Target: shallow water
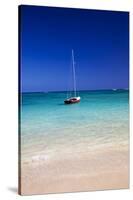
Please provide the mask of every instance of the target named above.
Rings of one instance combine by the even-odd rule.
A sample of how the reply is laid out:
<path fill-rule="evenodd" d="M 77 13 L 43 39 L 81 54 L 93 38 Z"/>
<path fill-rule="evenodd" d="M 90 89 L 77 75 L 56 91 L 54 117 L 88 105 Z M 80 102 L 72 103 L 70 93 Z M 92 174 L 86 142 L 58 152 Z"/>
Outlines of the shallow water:
<path fill-rule="evenodd" d="M 95 151 L 105 150 L 110 148 L 117 149 L 122 149 L 127 148 L 128 144 L 129 128 L 129 90 L 119 90 L 115 91 L 109 90 L 101 91 L 83 91 L 79 93 L 81 99 L 80 103 L 68 105 L 64 105 L 64 99 L 66 99 L 66 92 L 33 93 L 22 93 L 21 116 L 21 144 L 22 162 L 27 160 L 29 161 L 35 159 L 46 159 L 55 158 L 63 156 L 75 156 L 80 153 L 80 154 L 95 153 Z"/>

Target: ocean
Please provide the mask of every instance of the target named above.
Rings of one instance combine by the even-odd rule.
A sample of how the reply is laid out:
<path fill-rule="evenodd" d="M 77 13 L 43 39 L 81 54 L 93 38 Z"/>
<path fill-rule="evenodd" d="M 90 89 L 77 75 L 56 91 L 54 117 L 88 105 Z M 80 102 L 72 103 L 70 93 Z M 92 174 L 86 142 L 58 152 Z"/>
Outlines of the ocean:
<path fill-rule="evenodd" d="M 22 162 L 31 162 L 34 160 L 41 162 L 41 160 L 46 160 L 58 158 L 64 156 L 75 156 L 83 152 L 89 152 L 93 153 L 103 147 L 106 151 L 106 148 L 124 148 L 128 146 L 129 132 L 129 90 L 103 90 L 99 91 L 84 91 L 78 92 L 81 98 L 81 102 L 76 104 L 66 105 L 64 103 L 64 99 L 66 99 L 66 92 L 33 93 L 22 93 L 21 116 L 21 152 Z"/>

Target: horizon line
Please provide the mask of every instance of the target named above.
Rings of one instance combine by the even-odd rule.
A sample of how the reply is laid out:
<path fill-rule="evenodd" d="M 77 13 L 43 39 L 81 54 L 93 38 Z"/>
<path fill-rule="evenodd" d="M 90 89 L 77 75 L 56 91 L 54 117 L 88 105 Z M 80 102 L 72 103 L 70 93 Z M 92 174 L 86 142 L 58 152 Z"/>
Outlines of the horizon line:
<path fill-rule="evenodd" d="M 73 92 L 73 90 L 67 91 L 69 90 L 58 90 L 56 91 L 18 91 L 21 93 L 46 93 L 59 92 Z M 79 92 L 88 91 L 96 91 L 107 90 L 111 90 L 115 91 L 120 90 L 129 90 L 129 88 L 114 88 L 110 89 L 92 89 L 82 90 L 78 90 L 77 93 Z"/>

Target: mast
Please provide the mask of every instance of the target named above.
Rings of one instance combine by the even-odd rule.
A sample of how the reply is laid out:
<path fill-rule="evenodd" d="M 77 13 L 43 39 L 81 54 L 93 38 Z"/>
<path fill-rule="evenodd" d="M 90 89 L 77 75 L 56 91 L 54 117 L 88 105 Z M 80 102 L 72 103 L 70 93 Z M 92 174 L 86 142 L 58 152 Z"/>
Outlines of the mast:
<path fill-rule="evenodd" d="M 76 82 L 75 71 L 75 67 L 74 56 L 74 52 L 72 48 L 72 62 L 73 72 L 73 76 L 74 90 L 74 95 L 76 98 Z"/>

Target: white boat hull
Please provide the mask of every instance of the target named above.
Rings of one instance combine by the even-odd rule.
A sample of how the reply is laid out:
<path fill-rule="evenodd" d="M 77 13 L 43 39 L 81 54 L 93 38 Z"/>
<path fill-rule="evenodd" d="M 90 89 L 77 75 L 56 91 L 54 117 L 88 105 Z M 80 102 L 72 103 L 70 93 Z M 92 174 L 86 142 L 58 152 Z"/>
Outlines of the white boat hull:
<path fill-rule="evenodd" d="M 71 104 L 80 102 L 80 97 L 72 97 L 67 99 L 63 102 L 66 104 Z"/>

